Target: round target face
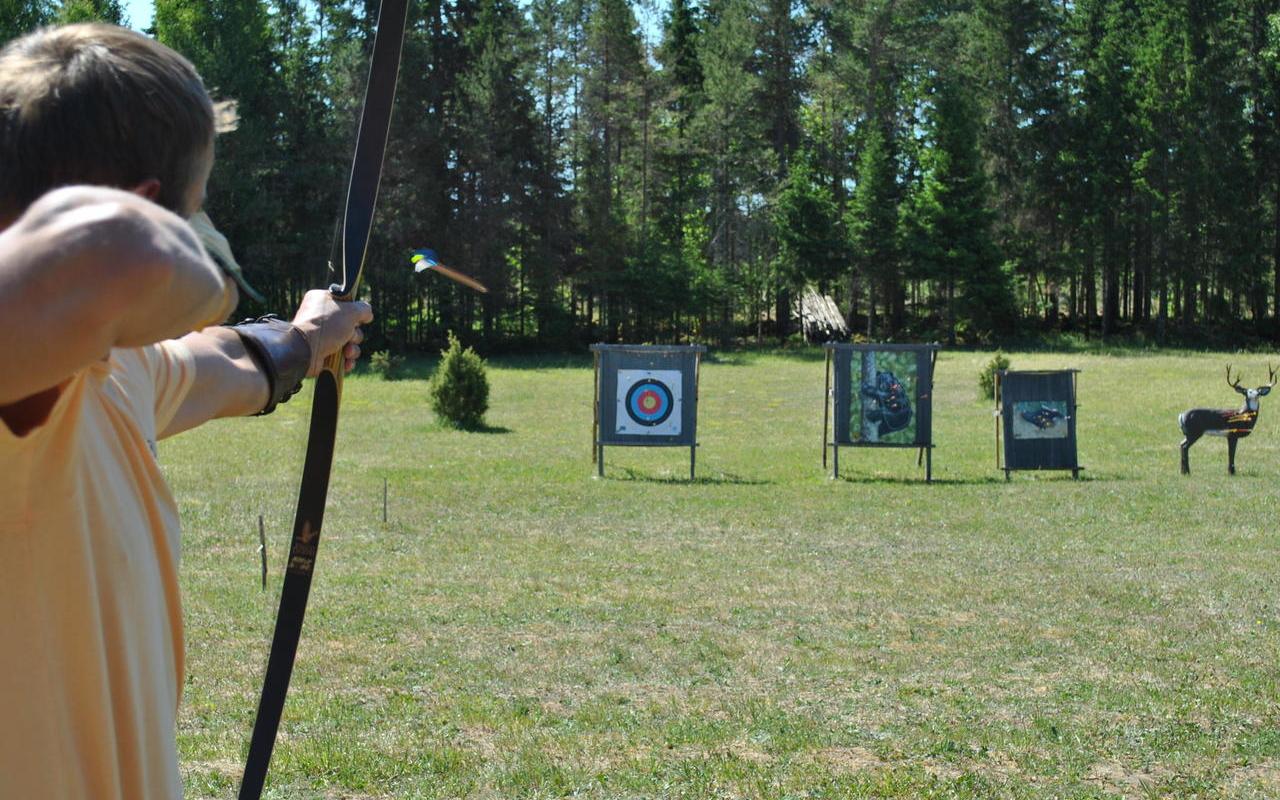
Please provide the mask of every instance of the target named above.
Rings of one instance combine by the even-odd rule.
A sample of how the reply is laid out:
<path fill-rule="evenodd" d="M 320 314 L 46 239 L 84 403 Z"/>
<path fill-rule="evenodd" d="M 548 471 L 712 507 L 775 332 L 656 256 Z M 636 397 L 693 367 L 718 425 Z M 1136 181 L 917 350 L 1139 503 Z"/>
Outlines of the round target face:
<path fill-rule="evenodd" d="M 655 426 L 662 424 L 671 415 L 674 405 L 671 391 L 667 385 L 655 379 L 644 379 L 634 384 L 627 393 L 625 407 L 629 416 L 640 425 Z"/>

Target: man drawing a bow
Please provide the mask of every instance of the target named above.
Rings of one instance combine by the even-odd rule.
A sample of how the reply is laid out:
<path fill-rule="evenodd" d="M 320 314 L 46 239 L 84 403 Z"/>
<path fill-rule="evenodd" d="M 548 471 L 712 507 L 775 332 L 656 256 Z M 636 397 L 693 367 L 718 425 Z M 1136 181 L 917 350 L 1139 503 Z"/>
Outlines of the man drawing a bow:
<path fill-rule="evenodd" d="M 363 302 L 338 303 L 325 291 L 308 292 L 291 323 L 270 319 L 229 327 L 218 326 L 235 307 L 238 291 L 186 221 L 199 211 L 214 155 L 214 108 L 193 66 L 175 52 L 136 33 L 103 24 L 40 30 L 7 45 L 0 56 L 0 331 L 8 343 L 6 375 L 0 388 L 0 701 L 0 797 L 145 800 L 181 796 L 174 730 L 184 660 L 178 579 L 178 510 L 154 457 L 154 442 L 216 418 L 266 413 L 295 393 L 303 376 L 317 374 L 325 358 L 342 351 L 348 370 L 359 355 L 360 326 L 373 318 Z"/>

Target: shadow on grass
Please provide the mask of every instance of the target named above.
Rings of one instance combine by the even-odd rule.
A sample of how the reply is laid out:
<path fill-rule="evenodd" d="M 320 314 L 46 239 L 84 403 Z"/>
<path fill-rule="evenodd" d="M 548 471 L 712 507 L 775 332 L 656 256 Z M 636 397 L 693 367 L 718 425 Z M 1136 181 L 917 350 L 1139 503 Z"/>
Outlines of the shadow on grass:
<path fill-rule="evenodd" d="M 1189 484 L 1195 481 L 1192 479 L 1211 477 L 1215 479 L 1220 476 L 1232 481 L 1272 480 L 1266 474 L 1248 471 L 1248 468 L 1237 466 L 1237 472 L 1233 474 L 1228 473 L 1225 467 L 1218 469 L 1213 469 L 1206 467 L 1197 470 L 1193 464 L 1190 475 L 1183 475 L 1175 470 L 1170 470 L 1170 475 L 1183 480 Z"/>
<path fill-rule="evenodd" d="M 953 477 L 934 477 L 930 484 L 937 485 L 975 486 L 986 485 L 1012 485 L 1020 483 L 1065 484 L 1081 484 L 1098 482 L 1113 483 L 1133 480 L 1132 476 L 1113 474 L 1088 474 L 1082 470 L 1079 479 L 1073 479 L 1069 470 L 1015 470 L 1007 481 L 1002 471 L 992 475 Z M 858 474 L 848 475 L 842 470 L 840 477 L 832 480 L 842 483 L 861 484 L 914 484 L 927 485 L 923 473 L 917 477 Z"/>
<path fill-rule="evenodd" d="M 629 467 L 606 468 L 604 479 L 663 484 L 689 485 L 774 485 L 774 481 L 746 477 L 731 473 L 720 473 L 715 476 L 698 476 L 692 479 L 681 476 L 659 476 L 643 473 Z M 611 470 L 616 473 L 621 470 L 625 477 L 609 474 Z"/>
<path fill-rule="evenodd" d="M 1003 474 L 996 476 L 954 477 L 945 478 L 941 477 L 934 477 L 931 482 L 926 482 L 924 475 L 912 476 L 892 476 L 865 474 L 841 474 L 838 478 L 830 479 L 834 482 L 852 484 L 875 484 L 888 485 L 892 484 L 909 485 L 955 485 L 960 486 L 1005 484 Z"/>
<path fill-rule="evenodd" d="M 1043 482 L 1048 483 L 1060 482 L 1075 483 L 1111 482 L 1132 480 L 1131 476 L 1116 474 L 1105 474 L 1101 475 L 1087 472 L 1085 467 L 1080 467 L 1079 478 L 1072 478 L 1070 469 L 1035 469 L 1013 470 L 1008 483 L 1018 483 L 1021 476 L 1022 482 L 1033 483 Z M 1005 482 L 1005 478 L 1001 477 L 1001 482 Z"/>
<path fill-rule="evenodd" d="M 495 426 L 484 423 L 479 424 L 481 425 L 473 426 L 459 427 L 441 424 L 441 429 L 458 431 L 467 433 L 486 434 L 505 434 L 512 433 L 513 430 L 504 426 Z"/>
<path fill-rule="evenodd" d="M 420 433 L 457 433 L 480 434 L 509 434 L 515 431 L 504 426 L 496 426 L 485 424 L 477 426 L 461 427 L 438 421 L 428 422 L 415 426 L 414 431 Z"/>

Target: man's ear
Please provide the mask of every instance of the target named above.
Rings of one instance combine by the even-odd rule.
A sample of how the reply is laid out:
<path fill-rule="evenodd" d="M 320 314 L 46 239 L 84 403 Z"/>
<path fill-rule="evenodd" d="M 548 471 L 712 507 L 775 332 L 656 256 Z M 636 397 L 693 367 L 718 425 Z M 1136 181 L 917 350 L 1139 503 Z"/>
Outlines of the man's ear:
<path fill-rule="evenodd" d="M 131 192 L 150 201 L 155 202 L 159 195 L 161 188 L 161 182 L 155 178 L 149 178 L 130 188 Z"/>

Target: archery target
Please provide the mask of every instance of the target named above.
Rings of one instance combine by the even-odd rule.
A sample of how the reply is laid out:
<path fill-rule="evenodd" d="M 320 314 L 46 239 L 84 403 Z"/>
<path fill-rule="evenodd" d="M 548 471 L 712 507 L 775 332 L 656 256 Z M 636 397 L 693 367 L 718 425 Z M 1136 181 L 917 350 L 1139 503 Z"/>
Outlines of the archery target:
<path fill-rule="evenodd" d="M 617 400 L 616 433 L 632 435 L 668 436 L 679 435 L 681 431 L 682 407 L 682 373 L 677 370 L 632 370 L 620 369 L 617 374 Z"/>

